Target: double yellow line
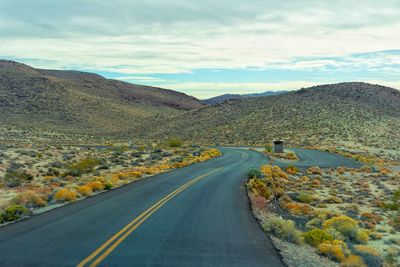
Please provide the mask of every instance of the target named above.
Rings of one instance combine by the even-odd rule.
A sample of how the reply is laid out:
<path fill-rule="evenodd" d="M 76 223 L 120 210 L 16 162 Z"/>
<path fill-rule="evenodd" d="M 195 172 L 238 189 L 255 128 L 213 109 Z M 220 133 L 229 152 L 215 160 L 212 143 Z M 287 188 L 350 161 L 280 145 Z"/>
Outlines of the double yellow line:
<path fill-rule="evenodd" d="M 114 235 L 98 248 L 91 254 L 77 265 L 77 267 L 82 267 L 91 262 L 93 262 L 88 266 L 92 267 L 96 266 L 102 261 L 122 242 L 149 217 L 166 203 L 180 193 L 195 183 L 204 178 L 222 169 L 222 167 L 197 177 L 186 183 L 174 191 L 164 197 L 159 201 L 153 205 L 128 224 Z"/>

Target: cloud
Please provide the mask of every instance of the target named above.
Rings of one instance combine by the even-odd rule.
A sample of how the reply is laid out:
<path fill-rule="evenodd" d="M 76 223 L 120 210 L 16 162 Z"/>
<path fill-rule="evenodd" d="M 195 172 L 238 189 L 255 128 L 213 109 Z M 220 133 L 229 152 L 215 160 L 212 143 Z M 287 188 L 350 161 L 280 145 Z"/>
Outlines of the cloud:
<path fill-rule="evenodd" d="M 400 0 L 377 1 L 365 0 L 361 3 L 347 0 L 325 1 L 302 0 L 296 1 L 252 0 L 248 1 L 230 0 L 186 0 L 139 0 L 135 1 L 125 0 L 55 0 L 0 0 L 0 57 L 20 60 L 35 67 L 84 70 L 102 72 L 115 72 L 122 76 L 138 76 L 153 77 L 157 74 L 191 73 L 199 69 L 278 69 L 312 71 L 355 71 L 366 70 L 399 73 L 399 55 L 392 52 L 400 50 Z M 128 81 L 157 82 L 132 78 Z"/>

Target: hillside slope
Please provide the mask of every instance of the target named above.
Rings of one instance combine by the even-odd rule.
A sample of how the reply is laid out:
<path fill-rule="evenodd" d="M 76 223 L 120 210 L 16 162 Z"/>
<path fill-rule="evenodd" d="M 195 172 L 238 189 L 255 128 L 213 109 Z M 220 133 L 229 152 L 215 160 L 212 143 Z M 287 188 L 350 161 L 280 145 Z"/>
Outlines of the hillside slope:
<path fill-rule="evenodd" d="M 363 83 L 339 83 L 341 84 L 323 85 L 275 96 L 251 98 L 230 101 L 187 112 L 170 119 L 156 122 L 158 126 L 156 131 L 152 132 L 152 138 L 158 138 L 168 136 L 178 136 L 195 141 L 210 143 L 233 144 L 263 144 L 275 138 L 282 138 L 295 145 L 308 145 L 345 142 L 396 149 L 400 148 L 400 91 L 382 86 Z"/>
<path fill-rule="evenodd" d="M 106 79 L 98 75 L 84 72 L 35 69 L 25 65 L 10 61 L 0 61 L 0 121 L 2 125 L 12 125 L 24 127 L 35 127 L 79 133 L 104 134 L 120 133 L 129 127 L 134 127 L 147 119 L 159 116 L 161 117 L 175 115 L 183 111 L 201 107 L 201 102 L 195 98 L 174 91 L 145 86 L 135 85 L 119 81 Z"/>

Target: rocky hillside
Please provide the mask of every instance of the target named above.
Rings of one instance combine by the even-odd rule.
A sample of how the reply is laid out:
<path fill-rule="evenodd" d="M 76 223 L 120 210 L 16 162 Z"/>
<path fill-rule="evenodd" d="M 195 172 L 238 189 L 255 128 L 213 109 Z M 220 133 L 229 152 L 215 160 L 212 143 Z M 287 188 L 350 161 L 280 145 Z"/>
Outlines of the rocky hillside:
<path fill-rule="evenodd" d="M 208 106 L 181 114 L 164 121 L 151 122 L 153 126 L 152 137 L 156 139 L 167 136 L 180 136 L 185 139 L 208 143 L 233 144 L 263 144 L 275 138 L 282 138 L 295 145 L 319 145 L 345 142 L 392 149 L 400 149 L 400 94 L 399 90 L 381 86 L 363 83 L 342 83 L 338 84 L 323 85 L 275 96 L 251 98 L 228 101 L 218 105 Z"/>
<path fill-rule="evenodd" d="M 0 121 L 1 125 L 12 125 L 25 128 L 36 127 L 46 129 L 54 129 L 68 132 L 109 134 L 122 132 L 154 117 L 160 117 L 176 115 L 184 110 L 189 110 L 202 107 L 201 102 L 195 98 L 170 90 L 138 85 L 107 79 L 95 74 L 72 71 L 47 70 L 37 69 L 11 61 L 0 61 Z"/>

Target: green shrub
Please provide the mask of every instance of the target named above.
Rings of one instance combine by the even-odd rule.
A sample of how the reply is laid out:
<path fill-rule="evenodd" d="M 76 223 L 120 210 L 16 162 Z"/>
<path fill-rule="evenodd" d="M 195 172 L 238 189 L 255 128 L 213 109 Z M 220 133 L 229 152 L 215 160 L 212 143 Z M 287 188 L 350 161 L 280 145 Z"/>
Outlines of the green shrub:
<path fill-rule="evenodd" d="M 354 241 L 358 243 L 364 244 L 368 242 L 369 238 L 368 231 L 359 227 L 357 221 L 347 216 L 341 215 L 342 216 L 337 216 L 330 219 L 324 222 L 322 226 L 323 226 L 324 230 L 334 230 L 340 233 L 346 240 L 350 241 Z"/>
<path fill-rule="evenodd" d="M 183 145 L 183 141 L 181 139 L 177 138 L 170 138 L 166 140 L 166 145 L 169 147 L 181 147 Z"/>
<path fill-rule="evenodd" d="M 312 246 L 317 247 L 321 244 L 326 241 L 333 241 L 334 239 L 332 235 L 323 230 L 316 228 L 313 229 L 303 234 L 305 242 L 311 245 Z"/>
<path fill-rule="evenodd" d="M 383 206 L 381 206 L 385 209 L 395 211 L 399 209 L 399 204 L 395 202 L 391 202 L 393 203 L 383 203 Z"/>
<path fill-rule="evenodd" d="M 265 147 L 265 151 L 268 153 L 272 153 L 272 146 L 270 145 L 266 145 Z"/>
<path fill-rule="evenodd" d="M 25 171 L 23 170 L 14 170 L 16 171 L 7 172 L 4 177 L 4 182 L 6 186 L 11 187 L 15 187 L 19 186 L 24 182 L 33 180 L 33 176 Z"/>
<path fill-rule="evenodd" d="M 105 183 L 104 186 L 104 190 L 108 190 L 112 189 L 113 185 L 110 183 Z"/>
<path fill-rule="evenodd" d="M 94 168 L 99 165 L 103 163 L 104 162 L 100 159 L 88 157 L 88 158 L 81 159 L 81 160 L 75 163 L 69 164 L 67 168 L 68 169 L 67 173 L 70 175 L 75 176 L 80 176 L 80 175 L 88 173 L 93 172 Z"/>
<path fill-rule="evenodd" d="M 311 203 L 314 199 L 312 195 L 304 192 L 300 192 L 298 196 L 297 197 L 297 201 L 303 203 Z"/>
<path fill-rule="evenodd" d="M 2 215 L 2 216 L 4 219 L 4 221 L 14 221 L 19 219 L 24 216 L 29 214 L 30 213 L 29 210 L 24 207 L 20 205 L 9 205 L 4 211 Z"/>
<path fill-rule="evenodd" d="M 251 179 L 254 178 L 259 179 L 263 177 L 264 176 L 262 172 L 258 169 L 251 169 L 248 173 L 247 177 Z"/>
<path fill-rule="evenodd" d="M 266 223 L 263 224 L 263 227 L 266 232 L 270 233 L 276 237 L 295 244 L 299 244 L 303 243 L 303 239 L 300 231 L 296 229 L 294 222 L 290 220 L 286 220 L 274 217 L 274 218 L 269 219 Z"/>

